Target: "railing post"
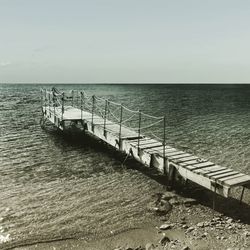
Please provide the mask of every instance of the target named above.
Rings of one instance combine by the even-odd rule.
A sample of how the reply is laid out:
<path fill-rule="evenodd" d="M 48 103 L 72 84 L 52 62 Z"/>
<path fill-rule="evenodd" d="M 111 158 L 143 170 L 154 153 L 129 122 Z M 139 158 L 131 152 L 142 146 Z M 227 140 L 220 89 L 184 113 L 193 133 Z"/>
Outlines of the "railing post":
<path fill-rule="evenodd" d="M 43 89 L 41 89 L 41 104 L 42 114 L 43 112 L 43 97 L 44 99 L 43 94 Z"/>
<path fill-rule="evenodd" d="M 166 149 L 166 116 L 164 116 L 163 119 L 163 162 L 164 170 L 164 174 L 166 174 L 166 151 L 165 153 Z"/>
<path fill-rule="evenodd" d="M 140 143 L 141 129 L 141 112 L 139 109 L 139 118 L 138 133 L 138 155 L 139 153 Z"/>
<path fill-rule="evenodd" d="M 108 111 L 109 107 L 109 103 L 108 100 L 105 100 L 105 107 L 104 122 L 104 135 L 106 138 L 106 128 L 107 114 L 109 110 Z"/>
<path fill-rule="evenodd" d="M 53 94 L 52 99 L 53 103 L 54 117 L 54 121 L 55 119 L 55 101 L 56 97 L 54 91 L 54 89 L 52 89 L 52 96 Z"/>
<path fill-rule="evenodd" d="M 45 92 L 45 105 L 44 103 L 45 109 L 45 113 L 47 116 L 47 91 L 46 88 L 44 94 Z"/>
<path fill-rule="evenodd" d="M 95 104 L 95 95 L 93 95 L 92 98 L 92 131 L 94 131 L 94 118 Z"/>
<path fill-rule="evenodd" d="M 49 91 L 49 117 L 51 117 L 51 93 Z"/>
<path fill-rule="evenodd" d="M 77 93 L 76 100 L 77 109 L 79 106 L 79 91 L 75 92 Z"/>
<path fill-rule="evenodd" d="M 121 151 L 122 149 L 122 142 L 121 137 L 122 127 L 123 113 L 123 107 L 121 104 L 120 115 L 120 119 L 119 126 L 120 124 L 119 133 L 119 147 Z"/>
<path fill-rule="evenodd" d="M 62 112 L 61 119 L 63 122 L 64 108 L 64 98 L 65 100 L 64 95 L 65 95 L 63 91 L 62 93 Z"/>
<path fill-rule="evenodd" d="M 81 121 L 83 116 L 83 114 L 82 116 L 83 106 L 83 101 L 84 95 L 83 97 L 83 93 L 81 90 L 80 95 L 80 102 L 81 108 L 80 106 L 81 110 Z"/>
<path fill-rule="evenodd" d="M 72 90 L 72 108 L 74 105 L 74 90 Z"/>

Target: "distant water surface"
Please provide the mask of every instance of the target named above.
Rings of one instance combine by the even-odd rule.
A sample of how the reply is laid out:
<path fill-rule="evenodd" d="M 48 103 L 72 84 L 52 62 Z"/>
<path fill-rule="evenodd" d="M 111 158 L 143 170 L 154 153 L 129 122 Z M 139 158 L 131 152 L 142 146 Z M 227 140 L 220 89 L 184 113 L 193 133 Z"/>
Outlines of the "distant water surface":
<path fill-rule="evenodd" d="M 39 121 L 41 116 L 40 101 L 40 89 L 43 85 L 10 85 L 2 84 L 0 88 L 0 235 L 0 248 L 5 240 L 17 245 L 39 241 L 73 237 L 92 238 L 118 231 L 139 226 L 143 223 L 150 222 L 152 215 L 147 212 L 146 206 L 151 200 L 152 195 L 163 190 L 162 186 L 154 180 L 138 170 L 122 168 L 120 161 L 103 151 L 84 145 L 65 140 L 64 136 L 51 127 L 45 131 L 40 128 Z M 90 85 L 73 85 L 58 85 L 57 88 L 65 91 L 73 89 L 85 90 L 89 95 L 94 94 L 122 103 L 132 109 L 139 109 L 147 113 L 155 115 L 167 115 L 167 137 L 168 143 L 176 147 L 209 159 L 219 164 L 250 174 L 250 85 Z M 53 87 L 46 84 L 47 89 Z"/>

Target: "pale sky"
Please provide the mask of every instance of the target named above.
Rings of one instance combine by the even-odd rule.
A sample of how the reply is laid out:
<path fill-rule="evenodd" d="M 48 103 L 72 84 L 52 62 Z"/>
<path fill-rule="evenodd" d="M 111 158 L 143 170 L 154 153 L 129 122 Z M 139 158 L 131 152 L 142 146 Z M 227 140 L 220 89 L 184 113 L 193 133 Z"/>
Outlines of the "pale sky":
<path fill-rule="evenodd" d="M 0 82 L 5 83 L 17 82 L 24 83 L 122 83 L 126 82 L 147 83 L 209 82 L 216 83 L 239 83 L 250 82 L 250 0 L 244 0 L 80 0 L 0 0 Z"/>

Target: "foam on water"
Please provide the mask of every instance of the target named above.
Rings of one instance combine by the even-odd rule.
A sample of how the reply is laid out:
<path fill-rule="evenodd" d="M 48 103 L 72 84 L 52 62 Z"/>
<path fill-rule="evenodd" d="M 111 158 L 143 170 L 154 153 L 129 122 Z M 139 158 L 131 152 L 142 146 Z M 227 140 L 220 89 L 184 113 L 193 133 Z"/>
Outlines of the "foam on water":
<path fill-rule="evenodd" d="M 10 235 L 8 234 L 2 235 L 4 234 L 0 234 L 0 243 L 5 243 L 11 240 L 10 237 Z"/>

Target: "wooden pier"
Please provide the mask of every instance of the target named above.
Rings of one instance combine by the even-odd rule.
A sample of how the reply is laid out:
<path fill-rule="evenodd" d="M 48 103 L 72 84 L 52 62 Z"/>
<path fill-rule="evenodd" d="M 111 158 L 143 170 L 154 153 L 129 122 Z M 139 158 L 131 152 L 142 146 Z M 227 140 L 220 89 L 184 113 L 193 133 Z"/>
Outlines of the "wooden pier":
<path fill-rule="evenodd" d="M 152 116 L 139 111 L 133 111 L 117 103 L 95 96 L 88 96 L 85 92 L 73 91 L 68 93 L 60 92 L 54 88 L 50 90 L 41 89 L 42 121 L 43 124 L 47 120 L 63 131 L 68 125 L 79 125 L 83 131 L 90 133 L 118 150 L 122 151 L 126 154 L 131 156 L 146 166 L 155 168 L 163 174 L 167 176 L 170 182 L 178 175 L 185 180 L 189 180 L 224 197 L 229 197 L 231 188 L 240 186 L 242 189 L 240 200 L 242 200 L 245 188 L 250 188 L 250 176 L 239 172 L 235 170 L 220 166 L 203 158 L 190 154 L 167 145 L 166 140 L 166 118 Z M 156 130 L 162 136 L 156 136 L 153 132 Z"/>

